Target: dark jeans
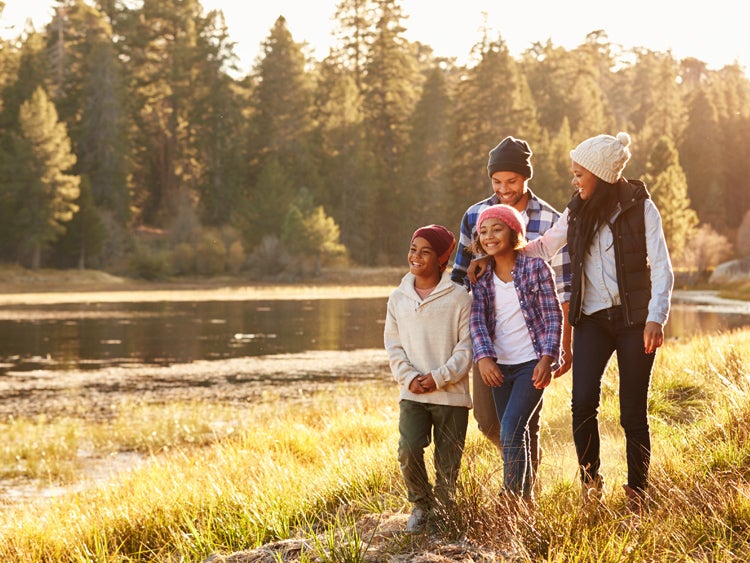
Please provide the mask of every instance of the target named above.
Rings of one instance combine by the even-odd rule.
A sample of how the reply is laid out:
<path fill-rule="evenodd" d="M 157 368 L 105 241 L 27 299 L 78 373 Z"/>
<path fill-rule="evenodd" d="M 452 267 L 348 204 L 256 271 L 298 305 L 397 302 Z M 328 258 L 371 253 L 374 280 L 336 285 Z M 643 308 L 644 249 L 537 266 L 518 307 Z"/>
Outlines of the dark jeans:
<path fill-rule="evenodd" d="M 468 424 L 469 409 L 465 407 L 438 405 L 401 399 L 400 404 L 398 458 L 410 502 L 427 510 L 433 508 L 436 499 L 440 507 L 449 507 L 454 501 L 456 483 L 460 467 Z M 434 494 L 429 481 L 424 459 L 424 449 L 430 444 L 433 434 L 435 443 L 434 452 L 434 462 L 436 478 Z"/>
<path fill-rule="evenodd" d="M 628 475 L 628 483 L 633 489 L 644 490 L 647 485 L 651 451 L 647 407 L 649 385 L 655 354 L 645 354 L 643 341 L 644 325 L 626 326 L 623 319 L 621 308 L 618 307 L 583 316 L 574 328 L 572 390 L 572 412 L 573 434 L 582 480 L 587 481 L 597 478 L 600 467 L 600 439 L 598 421 L 602 377 L 613 352 L 616 352 L 619 376 L 620 423 L 625 432 Z"/>

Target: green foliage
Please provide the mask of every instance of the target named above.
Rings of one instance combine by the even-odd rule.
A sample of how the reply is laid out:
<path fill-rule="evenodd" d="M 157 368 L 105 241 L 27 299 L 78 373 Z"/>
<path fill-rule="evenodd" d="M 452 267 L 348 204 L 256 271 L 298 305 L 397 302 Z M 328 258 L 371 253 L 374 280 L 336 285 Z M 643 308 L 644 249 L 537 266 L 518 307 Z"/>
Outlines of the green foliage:
<path fill-rule="evenodd" d="M 646 181 L 650 189 L 653 199 L 660 211 L 666 241 L 670 252 L 677 256 L 682 255 L 688 240 L 692 235 L 699 221 L 696 212 L 692 209 L 690 200 L 687 194 L 688 187 L 686 178 L 680 163 L 676 149 L 669 137 L 661 137 L 656 144 L 649 160 Z"/>
<path fill-rule="evenodd" d="M 133 253 L 129 256 L 128 263 L 128 271 L 135 276 L 151 281 L 162 279 L 167 274 L 168 256 L 166 251 L 152 247 L 143 243 L 137 243 Z"/>
<path fill-rule="evenodd" d="M 76 157 L 72 152 L 65 124 L 58 122 L 56 109 L 42 88 L 38 88 L 29 100 L 22 105 L 19 111 L 19 156 L 23 159 L 27 173 L 18 183 L 18 197 L 22 206 L 18 211 L 16 225 L 23 237 L 22 246 L 31 254 L 31 267 L 36 268 L 40 267 L 42 250 L 65 232 L 65 224 L 71 220 L 78 207 L 74 202 L 80 195 L 80 178 L 66 172 L 76 163 Z"/>
<path fill-rule="evenodd" d="M 343 256 L 347 250 L 339 243 L 339 229 L 334 220 L 326 214 L 322 206 L 314 206 L 310 194 L 303 190 L 290 206 L 285 218 L 281 234 L 281 239 L 289 253 L 293 256 L 311 259 L 313 263 L 314 273 L 319 274 L 322 265 L 325 261 L 338 256 Z"/>
<path fill-rule="evenodd" d="M 180 242 L 173 248 L 171 261 L 173 271 L 177 274 L 191 274 L 195 272 L 195 261 L 196 259 L 194 247 L 190 244 L 185 242 Z"/>
<path fill-rule="evenodd" d="M 195 254 L 195 263 L 197 272 L 202 275 L 216 275 L 224 272 L 226 268 L 227 249 L 224 242 L 215 230 L 207 230 L 202 235 L 196 245 Z"/>
<path fill-rule="evenodd" d="M 68 224 L 66 231 L 56 244 L 52 253 L 56 265 L 68 266 L 73 265 L 81 269 L 89 267 L 92 261 L 96 260 L 102 252 L 107 236 L 105 225 L 95 204 L 90 183 L 87 176 L 82 176 L 80 186 L 80 194 L 75 203 L 79 209 Z"/>
<path fill-rule="evenodd" d="M 114 263 L 127 253 L 128 239 L 139 226 L 174 231 L 187 205 L 197 223 L 175 241 L 194 245 L 203 227 L 239 229 L 244 249 L 254 251 L 266 237 L 280 238 L 282 224 L 298 191 L 305 188 L 339 228 L 339 241 L 357 262 L 368 265 L 401 263 L 403 240 L 418 223 L 438 222 L 457 230 L 464 209 L 490 193 L 486 172 L 487 151 L 508 134 L 528 140 L 534 152 L 532 190 L 560 209 L 571 197 L 569 150 L 586 137 L 625 130 L 633 136 L 633 155 L 624 174 L 629 177 L 645 177 L 662 213 L 673 254 L 678 254 L 697 219 L 732 242 L 750 205 L 750 163 L 742 149 L 750 144 L 750 78 L 736 63 L 715 71 L 702 62 L 640 47 L 628 50 L 610 42 L 604 30 L 593 31 L 571 50 L 547 42 L 535 44 L 515 59 L 496 30 L 481 29 L 467 65 L 436 57 L 429 46 L 410 42 L 401 0 L 339 0 L 335 10 L 335 43 L 323 61 L 311 60 L 303 44 L 294 39 L 283 16 L 274 21 L 254 66 L 243 76 L 221 11 L 206 11 L 199 0 L 147 0 L 140 2 L 90 2 L 86 0 L 62 0 L 45 30 L 0 43 L 0 260 L 69 265 L 73 255 L 65 244 L 54 245 L 67 221 L 60 218 L 48 235 L 27 237 L 26 186 L 36 193 L 28 164 L 32 152 L 21 143 L 20 108 L 40 86 L 49 95 L 67 132 L 75 162 L 66 173 L 89 178 L 95 211 L 107 220 L 109 234 L 99 233 L 102 255 L 85 257 L 101 265 Z M 650 162 L 667 139 L 674 149 L 673 167 Z"/>

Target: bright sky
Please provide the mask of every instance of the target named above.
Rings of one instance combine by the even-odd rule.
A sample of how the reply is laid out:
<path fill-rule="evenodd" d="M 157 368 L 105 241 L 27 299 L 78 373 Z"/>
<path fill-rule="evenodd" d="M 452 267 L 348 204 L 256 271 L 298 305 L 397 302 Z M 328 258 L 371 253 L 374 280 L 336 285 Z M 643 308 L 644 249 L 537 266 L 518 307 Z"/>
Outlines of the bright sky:
<path fill-rule="evenodd" d="M 671 51 L 676 58 L 694 57 L 706 62 L 712 70 L 738 61 L 750 75 L 750 34 L 747 30 L 747 18 L 739 12 L 741 4 L 734 0 L 712 0 L 709 4 L 689 3 L 682 0 L 635 0 L 603 3 L 599 0 L 533 0 L 511 2 L 484 0 L 461 0 L 457 2 L 434 0 L 402 0 L 403 12 L 410 16 L 405 22 L 407 38 L 429 44 L 438 56 L 453 56 L 466 63 L 472 46 L 479 41 L 485 11 L 489 28 L 498 31 L 515 57 L 536 41 L 552 40 L 553 44 L 569 49 L 581 44 L 590 31 L 604 29 L 611 42 L 626 47 L 641 46 L 657 51 Z M 260 49 L 260 43 L 265 39 L 278 16 L 283 15 L 295 41 L 309 43 L 318 58 L 325 56 L 333 42 L 331 34 L 335 26 L 332 19 L 338 0 L 201 0 L 205 9 L 222 9 L 244 73 L 250 69 Z M 5 0 L 6 7 L 0 22 L 0 34 L 6 37 L 15 36 L 23 30 L 25 18 L 31 17 L 38 30 L 51 19 L 53 0 Z"/>

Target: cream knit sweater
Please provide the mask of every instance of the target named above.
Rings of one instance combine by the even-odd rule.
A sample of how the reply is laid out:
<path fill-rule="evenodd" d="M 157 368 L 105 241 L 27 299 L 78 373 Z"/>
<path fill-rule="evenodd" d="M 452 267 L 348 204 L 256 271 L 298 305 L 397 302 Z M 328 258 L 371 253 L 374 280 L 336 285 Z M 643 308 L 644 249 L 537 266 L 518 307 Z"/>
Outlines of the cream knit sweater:
<path fill-rule="evenodd" d="M 399 286 L 389 297 L 385 322 L 384 341 L 392 373 L 400 388 L 400 398 L 419 402 L 472 408 L 468 376 L 472 362 L 472 346 L 469 323 L 472 298 L 464 288 L 452 282 L 445 271 L 438 285 L 432 293 L 423 300 L 419 297 L 414 288 L 414 276 L 408 272 L 403 278 Z M 414 378 L 432 372 L 437 388 L 434 392 L 423 394 L 414 394 L 409 391 L 409 385 Z"/>

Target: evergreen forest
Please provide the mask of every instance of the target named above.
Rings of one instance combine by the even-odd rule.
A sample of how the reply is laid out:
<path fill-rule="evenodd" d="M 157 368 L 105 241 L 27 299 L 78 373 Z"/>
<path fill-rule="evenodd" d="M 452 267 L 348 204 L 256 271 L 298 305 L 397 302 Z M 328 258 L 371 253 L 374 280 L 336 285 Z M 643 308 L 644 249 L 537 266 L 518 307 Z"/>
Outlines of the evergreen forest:
<path fill-rule="evenodd" d="M 629 131 L 634 141 L 625 176 L 644 180 L 661 212 L 672 257 L 677 266 L 704 272 L 721 260 L 750 253 L 750 78 L 738 62 L 714 71 L 699 60 L 643 48 L 625 49 L 609 41 L 605 30 L 592 30 L 574 50 L 539 42 L 515 58 L 510 54 L 499 30 L 480 29 L 467 64 L 435 56 L 430 46 L 405 39 L 407 20 L 398 0 L 339 0 L 334 15 L 336 44 L 321 61 L 291 35 L 282 14 L 268 31 L 252 69 L 241 69 L 222 12 L 205 10 L 199 0 L 58 0 L 48 25 L 0 42 L 0 262 L 35 268 L 93 268 L 145 277 L 243 272 L 263 277 L 317 272 L 330 263 L 376 266 L 404 264 L 410 235 L 417 226 L 439 222 L 457 233 L 465 208 L 492 193 L 486 170 L 487 152 L 508 134 L 527 140 L 534 151 L 531 190 L 562 211 L 572 193 L 569 151 L 588 136 Z"/>

